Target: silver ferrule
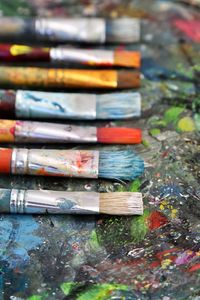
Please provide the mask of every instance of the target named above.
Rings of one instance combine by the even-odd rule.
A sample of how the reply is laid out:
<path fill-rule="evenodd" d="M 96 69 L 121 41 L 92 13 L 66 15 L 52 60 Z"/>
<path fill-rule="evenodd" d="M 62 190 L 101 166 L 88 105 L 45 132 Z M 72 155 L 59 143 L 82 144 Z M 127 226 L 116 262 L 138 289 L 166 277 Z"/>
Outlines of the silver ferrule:
<path fill-rule="evenodd" d="M 50 19 L 37 19 L 35 22 L 35 28 L 36 34 L 39 39 L 45 40 L 66 42 L 70 41 L 74 42 L 95 43 L 104 43 L 106 38 L 106 25 L 104 19 L 96 18 L 77 18 L 72 19 L 68 18 L 69 19 L 48 18 Z"/>
<path fill-rule="evenodd" d="M 16 94 L 16 116 L 19 118 L 51 118 L 58 119 L 87 120 L 91 120 L 96 119 L 96 95 L 94 94 L 61 93 L 42 92 L 23 90 L 18 90 Z"/>
<path fill-rule="evenodd" d="M 113 65 L 114 63 L 114 52 L 109 50 L 95 50 L 75 49 L 55 48 L 51 48 L 50 53 L 50 57 L 52 61 L 58 62 L 62 62 L 77 63 L 87 65 L 97 65 L 101 66 L 106 65 Z"/>
<path fill-rule="evenodd" d="M 12 189 L 10 199 L 10 213 L 24 213 L 25 209 L 25 190 Z"/>
<path fill-rule="evenodd" d="M 15 141 L 18 142 L 42 143 L 84 143 L 88 142 L 89 143 L 93 143 L 97 142 L 97 127 L 85 127 L 69 125 L 57 124 L 41 122 L 17 121 L 15 129 Z"/>
<path fill-rule="evenodd" d="M 12 156 L 12 162 L 11 166 L 12 174 L 25 174 L 30 175 L 53 176 L 75 177 L 86 178 L 98 178 L 99 158 L 99 151 L 89 150 L 60 150 L 38 149 L 13 149 Z"/>
<path fill-rule="evenodd" d="M 29 164 L 28 157 L 29 159 L 29 150 L 27 149 L 15 149 L 17 148 L 13 149 L 12 153 L 11 170 L 12 174 L 28 174 Z"/>
<path fill-rule="evenodd" d="M 39 191 L 35 190 L 17 190 L 13 189 L 11 193 L 10 206 L 10 213 L 39 214 L 43 214 L 47 213 L 54 214 L 99 214 L 99 194 L 94 192 L 65 192 L 42 190 Z"/>

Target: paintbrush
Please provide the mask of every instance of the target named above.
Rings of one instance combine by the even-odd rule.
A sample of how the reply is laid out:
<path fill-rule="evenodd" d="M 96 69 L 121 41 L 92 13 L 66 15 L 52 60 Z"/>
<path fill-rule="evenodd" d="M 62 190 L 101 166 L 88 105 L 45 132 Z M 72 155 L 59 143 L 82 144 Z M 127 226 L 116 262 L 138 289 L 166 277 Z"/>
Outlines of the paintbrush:
<path fill-rule="evenodd" d="M 63 124 L 40 122 L 25 121 L 7 120 L 0 120 L 0 142 L 12 143 L 16 142 L 23 143 L 96 143 L 119 144 L 136 144 L 141 143 L 142 135 L 140 129 L 131 128 L 109 127 L 100 127 L 100 128 L 89 126 L 76 126 L 67 124 Z"/>
<path fill-rule="evenodd" d="M 22 45 L 0 44 L 0 59 L 4 62 L 43 62 L 66 63 L 70 63 L 79 64 L 87 66 L 106 66 L 110 67 L 115 66 L 139 68 L 141 64 L 141 59 L 140 52 L 135 51 L 113 50 L 91 49 L 79 49 L 62 47 L 54 48 L 47 48 L 31 47 L 26 45 Z"/>
<path fill-rule="evenodd" d="M 69 192 L 46 190 L 33 190 L 11 189 L 0 189 L 0 213 L 41 214 L 97 214 L 122 215 L 143 215 L 143 202 L 141 193 L 125 192 L 100 193 L 92 192 Z"/>
<path fill-rule="evenodd" d="M 70 177 L 89 178 L 104 178 L 120 180 L 132 180 L 142 174 L 144 170 L 144 161 L 131 150 L 106 151 L 102 150 L 63 150 L 41 149 L 20 149 L 0 148 L 0 173 L 9 174 L 31 175 L 52 176 Z"/>
<path fill-rule="evenodd" d="M 128 71 L 106 70 L 98 70 L 72 69 L 50 68 L 24 67 L 20 67 L 0 66 L 0 86 L 9 86 L 35 88 L 96 88 L 113 89 L 136 88 L 140 86 L 140 73 L 137 71 Z"/>
<path fill-rule="evenodd" d="M 133 117 L 139 117 L 141 114 L 141 95 L 138 93 L 121 93 L 95 94 L 62 93 L 45 92 L 21 90 L 15 91 L 17 92 L 6 90 L 0 90 L 0 116 L 4 118 L 6 117 L 10 118 L 12 117 L 21 118 L 58 119 L 90 120 L 101 119 L 125 119 Z"/>
<path fill-rule="evenodd" d="M 96 43 L 101 44 L 106 42 L 117 43 L 129 43 L 138 42 L 140 39 L 140 22 L 138 19 L 130 18 L 119 18 L 113 19 L 91 18 L 46 18 L 27 19 L 8 17 L 0 17 L 0 38 L 3 38 L 13 40 L 13 38 L 23 38 L 23 40 L 28 40 L 33 39 L 43 41 L 85 43 Z"/>

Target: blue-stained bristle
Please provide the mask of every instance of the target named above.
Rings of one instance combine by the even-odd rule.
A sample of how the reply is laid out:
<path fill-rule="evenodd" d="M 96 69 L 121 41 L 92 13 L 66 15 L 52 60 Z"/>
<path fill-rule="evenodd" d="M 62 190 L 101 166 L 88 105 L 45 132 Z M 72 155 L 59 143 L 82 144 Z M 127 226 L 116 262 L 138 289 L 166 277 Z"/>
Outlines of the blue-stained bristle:
<path fill-rule="evenodd" d="M 144 162 L 142 158 L 141 158 L 137 155 L 131 150 L 121 150 L 119 151 L 100 151 L 99 168 L 99 177 L 111 179 L 127 180 L 128 181 L 132 180 L 141 175 L 144 171 Z"/>
<path fill-rule="evenodd" d="M 109 94 L 97 95 L 97 119 L 127 119 L 133 117 L 139 117 L 141 114 L 141 97 L 140 93 L 111 93 Z"/>

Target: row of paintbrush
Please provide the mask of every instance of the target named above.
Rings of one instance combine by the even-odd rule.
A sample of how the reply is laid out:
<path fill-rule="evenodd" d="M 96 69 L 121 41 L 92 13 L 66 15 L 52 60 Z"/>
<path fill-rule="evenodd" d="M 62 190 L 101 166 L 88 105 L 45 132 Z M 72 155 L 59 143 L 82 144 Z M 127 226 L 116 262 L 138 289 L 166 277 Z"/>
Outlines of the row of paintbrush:
<path fill-rule="evenodd" d="M 142 159 L 131 150 L 110 151 L 84 150 L 63 150 L 0 148 L 0 173 L 89 178 L 104 178 L 120 180 L 132 180 L 143 173 L 144 163 Z M 140 93 L 85 94 L 45 92 L 21 90 L 16 91 L 0 90 L 0 113 L 2 118 L 9 117 L 26 118 L 88 120 L 103 119 L 124 119 L 140 115 L 141 107 Z M 138 193 L 99 193 L 17 190 L 0 189 L 0 211 L 7 213 L 73 213 L 88 214 L 95 213 L 118 214 L 143 214 L 142 194 Z M 23 20 L 15 18 L 2 18 L 5 31 L 0 28 L 0 37 L 5 38 L 20 37 L 29 35 L 43 41 L 100 43 L 109 42 L 121 42 L 126 43 L 138 41 L 140 29 L 139 20 L 129 19 L 106 20 L 100 19 L 77 19 L 59 20 L 53 19 Z M 0 85 L 6 87 L 27 87 L 44 89 L 49 88 L 107 88 L 111 89 L 122 88 L 136 88 L 140 86 L 140 72 L 131 70 L 80 70 L 74 69 L 0 66 Z M 61 143 L 85 143 L 132 144 L 141 142 L 141 129 L 104 127 L 100 128 L 28 121 L 5 120 L 0 120 L 0 142 Z M 25 45 L 17 45 L 5 44 L 0 46 L 0 58 L 4 64 L 8 62 L 51 62 L 72 63 L 90 66 L 98 66 L 111 67 L 115 66 L 135 68 L 140 68 L 140 53 L 132 51 L 91 50 L 60 47 L 56 48 L 38 48 Z"/>

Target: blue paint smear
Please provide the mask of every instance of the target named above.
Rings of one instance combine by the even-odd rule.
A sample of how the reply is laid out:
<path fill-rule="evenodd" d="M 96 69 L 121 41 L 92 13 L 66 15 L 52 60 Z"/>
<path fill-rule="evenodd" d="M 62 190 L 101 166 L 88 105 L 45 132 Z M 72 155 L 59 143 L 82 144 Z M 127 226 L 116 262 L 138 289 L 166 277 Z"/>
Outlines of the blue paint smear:
<path fill-rule="evenodd" d="M 39 225 L 32 216 L 27 216 L 9 215 L 5 215 L 7 216 L 2 216 L 0 224 L 0 261 L 6 261 L 9 267 L 10 268 L 14 268 L 18 267 L 23 266 L 29 262 L 29 256 L 28 251 L 33 250 L 43 242 L 43 239 L 37 235 L 36 230 L 38 229 Z"/>
<path fill-rule="evenodd" d="M 42 102 L 47 103 L 49 102 L 48 99 L 36 97 L 33 93 L 28 93 L 28 91 L 26 96 L 27 98 L 32 100 L 36 102 Z M 58 108 L 59 111 L 63 113 L 65 112 L 65 110 L 59 103 L 55 102 L 50 102 L 51 104 L 57 108 Z"/>
<path fill-rule="evenodd" d="M 182 192 L 182 191 L 181 187 L 176 185 L 170 184 L 171 185 L 166 185 L 161 187 L 159 193 L 161 198 L 172 197 L 183 197 Z"/>
<path fill-rule="evenodd" d="M 193 81 L 189 77 L 177 71 L 168 69 L 157 64 L 155 60 L 151 58 L 143 58 L 142 61 L 142 66 L 141 68 L 142 72 L 147 79 L 155 81 L 158 81 L 162 79 L 164 80 L 171 79 L 177 79 L 185 81 Z"/>

